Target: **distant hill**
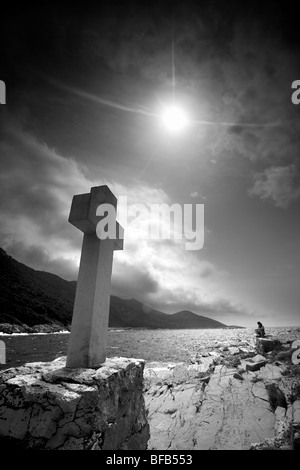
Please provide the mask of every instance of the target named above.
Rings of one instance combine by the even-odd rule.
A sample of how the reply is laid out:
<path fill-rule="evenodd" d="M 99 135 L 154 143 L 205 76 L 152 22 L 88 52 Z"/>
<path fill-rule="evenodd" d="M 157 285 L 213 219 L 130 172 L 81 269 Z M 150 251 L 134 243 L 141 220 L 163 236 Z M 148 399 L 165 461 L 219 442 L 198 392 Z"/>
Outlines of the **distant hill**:
<path fill-rule="evenodd" d="M 0 248 L 0 323 L 32 327 L 36 325 L 55 326 L 59 328 L 70 326 L 75 295 L 76 281 L 67 281 L 53 274 L 35 270 L 15 260 Z M 109 326 L 114 327 L 167 328 L 171 329 L 194 328 L 228 328 L 222 323 L 204 316 L 197 315 L 189 311 L 181 311 L 172 315 L 166 314 L 148 307 L 134 299 L 127 300 L 111 295 Z"/>
<path fill-rule="evenodd" d="M 62 279 L 54 274 L 37 271 L 15 260 L 0 248 L 0 323 L 23 324 L 30 326 L 38 324 L 50 324 L 54 323 L 66 326 L 71 320 L 76 286 L 76 282 L 70 282 Z"/>
<path fill-rule="evenodd" d="M 199 328 L 199 324 L 201 321 L 201 328 L 223 328 L 226 326 L 220 322 L 204 316 L 200 316 L 189 311 L 184 310 L 176 313 L 172 315 L 172 319 L 175 328 L 175 324 L 185 324 L 185 327 L 190 329 L 195 328 Z"/>
<path fill-rule="evenodd" d="M 203 316 L 200 316 L 188 311 L 184 311 L 169 315 L 145 306 L 140 302 L 134 299 L 129 300 L 121 299 L 115 296 L 111 296 L 110 313 L 110 319 L 109 326 L 114 327 L 120 326 L 125 327 L 163 328 L 175 329 L 204 328 L 226 328 L 227 326 L 220 322 Z"/>

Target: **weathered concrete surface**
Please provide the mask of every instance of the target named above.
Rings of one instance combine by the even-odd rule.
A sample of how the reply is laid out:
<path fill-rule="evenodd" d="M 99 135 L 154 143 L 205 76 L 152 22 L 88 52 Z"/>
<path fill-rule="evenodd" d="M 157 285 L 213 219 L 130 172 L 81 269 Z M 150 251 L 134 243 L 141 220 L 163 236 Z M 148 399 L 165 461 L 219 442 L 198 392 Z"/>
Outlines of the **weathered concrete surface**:
<path fill-rule="evenodd" d="M 126 358 L 115 358 L 107 359 L 104 365 L 98 369 L 73 369 L 65 368 L 65 357 L 49 363 L 31 363 L 19 368 L 8 369 L 0 373 L 0 440 L 4 446 L 13 439 L 12 444 L 25 449 L 46 449 L 119 450 L 117 449 L 134 450 L 146 449 L 149 433 L 142 388 L 144 361 Z"/>
<path fill-rule="evenodd" d="M 81 194 L 73 197 L 69 218 L 69 222 L 84 233 L 77 285 L 73 312 L 71 332 L 69 340 L 67 358 L 67 367 L 84 368 L 98 367 L 105 362 L 107 354 L 107 332 L 108 328 L 111 284 L 111 277 L 113 261 L 113 250 L 123 249 L 123 230 L 116 221 L 115 210 L 112 214 L 115 233 L 110 232 L 108 238 L 100 239 L 102 234 L 97 231 L 97 225 L 100 221 L 98 215 L 98 209 L 107 205 L 116 209 L 117 199 L 106 185 L 91 188 L 90 193 Z M 121 239 L 118 235 L 122 232 Z"/>
<path fill-rule="evenodd" d="M 177 381 L 172 384 L 169 376 L 166 382 L 162 379 L 158 380 L 160 370 L 153 368 L 156 375 L 155 384 L 145 389 L 145 402 L 149 412 L 148 419 L 150 426 L 150 439 L 148 445 L 148 450 L 196 450 L 221 449 L 225 450 L 248 449 L 253 442 L 263 441 L 265 438 L 274 436 L 274 428 L 276 420 L 268 399 L 268 394 L 262 381 L 252 382 L 253 372 L 245 373 L 242 381 L 233 377 L 237 369 L 230 369 L 221 365 L 217 365 L 205 389 L 205 380 L 196 380 L 195 378 L 184 384 Z M 144 373 L 148 378 L 150 373 Z"/>

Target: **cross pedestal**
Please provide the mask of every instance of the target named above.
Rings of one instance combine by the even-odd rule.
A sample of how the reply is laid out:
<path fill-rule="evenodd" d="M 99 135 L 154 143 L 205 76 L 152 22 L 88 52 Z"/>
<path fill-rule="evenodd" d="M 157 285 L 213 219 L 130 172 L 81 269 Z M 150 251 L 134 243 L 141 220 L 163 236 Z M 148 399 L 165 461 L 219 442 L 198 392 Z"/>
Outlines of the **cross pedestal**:
<path fill-rule="evenodd" d="M 66 366 L 73 368 L 88 368 L 97 367 L 106 361 L 107 339 L 109 315 L 111 278 L 113 259 L 113 250 L 123 250 L 123 229 L 115 219 L 117 237 L 113 238 L 99 239 L 96 233 L 96 227 L 101 218 L 95 214 L 100 204 L 110 204 L 116 211 L 117 199 L 107 186 L 92 187 L 90 193 L 74 195 L 69 218 L 69 222 L 79 229 L 84 233 L 79 271 L 72 321 L 71 332 L 69 341 Z"/>

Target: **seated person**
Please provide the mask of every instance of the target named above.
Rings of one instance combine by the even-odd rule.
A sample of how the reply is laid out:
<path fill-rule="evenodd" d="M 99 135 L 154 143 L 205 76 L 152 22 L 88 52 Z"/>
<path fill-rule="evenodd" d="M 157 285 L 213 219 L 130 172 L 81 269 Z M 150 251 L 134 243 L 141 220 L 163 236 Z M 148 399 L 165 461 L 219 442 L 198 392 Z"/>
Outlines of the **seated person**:
<path fill-rule="evenodd" d="M 257 322 L 258 326 L 258 327 L 255 331 L 257 336 L 260 337 L 264 337 L 265 335 L 265 331 L 264 327 L 261 322 Z"/>

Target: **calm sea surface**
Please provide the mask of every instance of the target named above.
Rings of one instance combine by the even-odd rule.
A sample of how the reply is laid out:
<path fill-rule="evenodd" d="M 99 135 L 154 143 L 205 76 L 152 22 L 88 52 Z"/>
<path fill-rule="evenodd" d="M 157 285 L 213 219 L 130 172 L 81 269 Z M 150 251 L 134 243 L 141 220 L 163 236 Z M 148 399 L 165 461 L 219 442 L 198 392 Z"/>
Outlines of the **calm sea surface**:
<path fill-rule="evenodd" d="M 198 352 L 210 351 L 222 346 L 253 346 L 255 342 L 255 335 L 254 328 L 247 328 L 243 329 L 208 329 L 172 330 L 162 329 L 158 330 L 136 329 L 112 329 L 108 331 L 108 342 L 107 357 L 118 356 L 140 358 L 150 361 L 170 361 L 175 362 L 188 361 L 192 355 Z M 50 361 L 60 356 L 66 356 L 69 333 L 59 333 L 61 334 L 0 335 L 0 340 L 5 343 L 6 351 L 6 365 L 0 365 L 0 369 L 19 366 L 27 362 L 44 361 Z M 284 341 L 300 339 L 300 327 L 274 327 L 266 329 L 266 333 L 277 337 Z"/>

